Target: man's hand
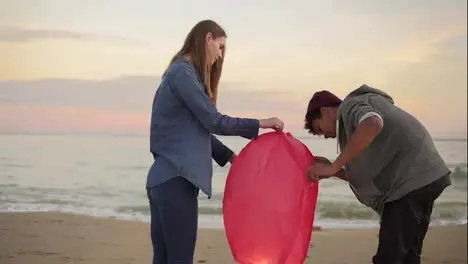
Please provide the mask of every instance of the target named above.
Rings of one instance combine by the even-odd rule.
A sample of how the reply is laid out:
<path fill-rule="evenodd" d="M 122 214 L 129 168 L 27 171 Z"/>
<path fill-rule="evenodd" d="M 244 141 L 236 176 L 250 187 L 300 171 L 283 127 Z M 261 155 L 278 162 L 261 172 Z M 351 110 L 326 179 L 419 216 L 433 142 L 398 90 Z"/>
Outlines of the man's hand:
<path fill-rule="evenodd" d="M 318 162 L 321 163 L 329 165 L 333 163 L 328 159 L 329 158 L 319 156 L 315 156 L 314 159 L 314 163 Z"/>
<path fill-rule="evenodd" d="M 315 162 L 308 170 L 308 177 L 310 181 L 315 181 L 328 178 L 335 176 L 336 176 L 340 169 L 333 166 L 331 162 L 328 164 L 326 164 L 322 162 Z"/>
<path fill-rule="evenodd" d="M 320 156 L 314 156 L 313 165 L 317 164 L 318 163 L 325 165 L 331 165 L 332 163 L 328 158 Z M 309 181 L 314 181 L 318 180 L 311 172 L 312 167 L 308 169 L 308 177 Z M 319 179 L 323 179 L 328 178 L 330 177 L 322 177 Z"/>

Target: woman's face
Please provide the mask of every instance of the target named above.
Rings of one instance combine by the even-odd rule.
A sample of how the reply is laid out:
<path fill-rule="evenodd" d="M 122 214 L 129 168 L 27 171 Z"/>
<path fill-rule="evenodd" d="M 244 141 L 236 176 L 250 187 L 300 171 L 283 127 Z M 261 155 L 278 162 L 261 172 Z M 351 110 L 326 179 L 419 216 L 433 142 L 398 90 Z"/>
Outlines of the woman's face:
<path fill-rule="evenodd" d="M 226 38 L 222 37 L 214 38 L 212 34 L 208 33 L 206 40 L 206 49 L 207 63 L 210 63 L 211 66 L 216 60 L 221 59 L 223 55 L 223 51 L 225 47 Z"/>

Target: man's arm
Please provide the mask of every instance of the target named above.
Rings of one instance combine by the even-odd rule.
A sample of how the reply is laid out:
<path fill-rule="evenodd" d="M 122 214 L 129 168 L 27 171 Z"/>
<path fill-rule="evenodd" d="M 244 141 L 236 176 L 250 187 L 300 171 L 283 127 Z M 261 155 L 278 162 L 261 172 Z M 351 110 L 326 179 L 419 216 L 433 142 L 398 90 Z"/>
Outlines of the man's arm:
<path fill-rule="evenodd" d="M 368 104 L 361 102 L 355 102 L 349 104 L 349 112 L 348 114 L 352 123 L 356 128 L 354 133 L 350 138 L 346 146 L 338 157 L 333 163 L 332 165 L 337 171 L 350 162 L 369 146 L 383 129 L 383 118 L 381 114 Z"/>
<path fill-rule="evenodd" d="M 346 174 L 346 172 L 343 168 L 339 170 L 335 176 L 336 177 L 344 181 L 347 181 Z"/>
<path fill-rule="evenodd" d="M 235 156 L 233 151 L 226 146 L 220 141 L 212 134 L 211 135 L 211 139 L 212 157 L 218 165 L 222 167 L 226 165 L 228 161 L 232 161 L 231 159 Z"/>
<path fill-rule="evenodd" d="M 319 156 L 315 156 L 314 158 L 315 162 L 323 163 L 324 164 L 330 165 L 333 163 L 327 158 Z M 334 176 L 342 180 L 347 181 L 346 174 L 346 172 L 342 167 Z M 334 177 L 333 176 L 329 176 L 332 177 Z"/>

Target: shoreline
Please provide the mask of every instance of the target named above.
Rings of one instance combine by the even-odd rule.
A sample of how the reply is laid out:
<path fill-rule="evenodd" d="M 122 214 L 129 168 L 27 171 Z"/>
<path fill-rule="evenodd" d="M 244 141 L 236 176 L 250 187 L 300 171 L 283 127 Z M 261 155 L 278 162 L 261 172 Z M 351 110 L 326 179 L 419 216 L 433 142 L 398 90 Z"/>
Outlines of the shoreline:
<path fill-rule="evenodd" d="M 113 214 L 93 213 L 70 210 L 49 210 L 24 210 L 4 211 L 0 211 L 0 215 L 4 214 L 43 213 L 60 214 L 76 216 L 81 216 L 101 219 L 105 219 L 123 221 L 134 221 L 149 224 L 149 216 L 138 213 L 134 213 L 133 215 L 121 213 L 119 214 Z M 354 219 L 350 220 L 344 219 L 318 219 L 316 218 L 314 222 L 314 229 L 327 230 L 360 230 L 375 229 L 379 227 L 379 224 L 378 220 L 363 219 Z M 223 218 L 222 214 L 199 214 L 198 224 L 198 228 L 205 229 L 210 229 L 217 230 L 224 229 Z M 430 226 L 433 227 L 456 226 L 467 225 L 467 219 L 459 220 L 448 220 L 432 219 Z"/>
<path fill-rule="evenodd" d="M 102 264 L 119 263 L 151 263 L 151 256 L 152 252 L 149 234 L 149 224 L 144 222 L 129 220 L 112 219 L 56 212 L 0 212 L 0 262 L 6 264 L 32 263 L 43 264 L 66 263 Z M 330 263 L 356 264 L 369 263 L 376 249 L 378 229 L 374 228 L 364 229 L 325 229 L 313 231 L 311 243 L 306 264 L 317 263 L 325 264 Z M 423 263 L 428 264 L 450 263 L 455 264 L 467 263 L 467 224 L 462 225 L 440 226 L 430 227 L 425 242 L 423 252 Z M 199 228 L 199 232 L 194 263 L 223 264 L 235 264 L 223 229 Z"/>

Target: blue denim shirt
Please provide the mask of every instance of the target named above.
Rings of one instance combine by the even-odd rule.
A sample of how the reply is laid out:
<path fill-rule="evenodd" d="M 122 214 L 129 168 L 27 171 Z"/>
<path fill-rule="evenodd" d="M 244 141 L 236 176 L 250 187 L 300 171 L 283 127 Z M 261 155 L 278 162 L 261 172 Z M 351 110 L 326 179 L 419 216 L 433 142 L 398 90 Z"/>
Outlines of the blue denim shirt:
<path fill-rule="evenodd" d="M 219 113 L 206 94 L 204 88 L 194 67 L 191 63 L 183 59 L 179 59 L 170 65 L 162 80 L 153 100 L 150 131 L 150 150 L 154 157 L 154 161 L 148 173 L 146 187 L 154 187 L 173 177 L 182 176 L 191 182 L 211 198 L 212 190 L 212 158 L 221 166 L 225 165 L 234 153 L 212 134 L 223 135 L 236 135 L 250 139 L 257 138 L 259 131 L 259 123 L 258 119 L 236 118 Z"/>

